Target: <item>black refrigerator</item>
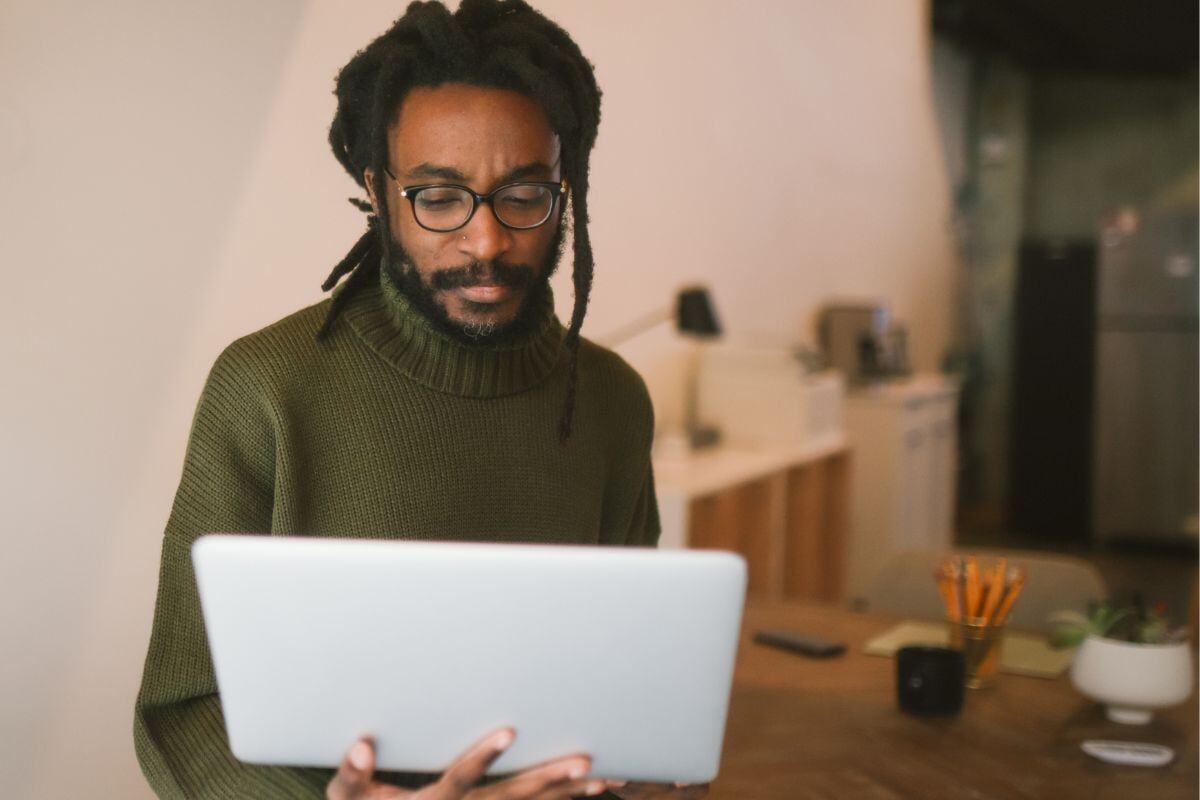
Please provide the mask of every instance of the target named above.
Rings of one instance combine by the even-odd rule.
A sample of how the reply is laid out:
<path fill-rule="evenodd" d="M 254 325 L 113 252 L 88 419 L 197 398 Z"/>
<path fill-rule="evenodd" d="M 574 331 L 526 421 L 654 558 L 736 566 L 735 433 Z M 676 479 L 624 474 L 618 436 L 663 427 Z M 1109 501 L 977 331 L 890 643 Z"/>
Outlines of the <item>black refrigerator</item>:
<path fill-rule="evenodd" d="M 1092 541 L 1092 484 L 1096 316 L 1096 244 L 1093 240 L 1029 239 L 1021 242 L 1014 305 L 1013 381 L 1012 388 L 1007 509 L 1011 528 L 1021 538 L 1038 540 L 1051 545 L 1084 545 Z"/>

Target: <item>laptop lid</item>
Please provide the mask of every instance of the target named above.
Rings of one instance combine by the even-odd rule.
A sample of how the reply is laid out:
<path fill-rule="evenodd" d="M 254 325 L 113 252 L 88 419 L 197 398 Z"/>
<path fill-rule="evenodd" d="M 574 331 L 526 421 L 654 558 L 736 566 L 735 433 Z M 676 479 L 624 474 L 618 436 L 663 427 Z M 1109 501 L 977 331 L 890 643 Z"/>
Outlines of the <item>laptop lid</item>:
<path fill-rule="evenodd" d="M 510 772 L 577 752 L 592 756 L 592 775 L 615 779 L 706 782 L 717 774 L 746 585 L 745 561 L 732 553 L 603 547 L 471 544 L 209 534 L 193 545 L 193 560 L 232 753 L 247 762 L 334 767 L 358 736 L 374 736 L 379 769 L 439 772 L 481 735 L 508 724 L 517 729 L 516 743 L 492 766 L 492 772 Z"/>

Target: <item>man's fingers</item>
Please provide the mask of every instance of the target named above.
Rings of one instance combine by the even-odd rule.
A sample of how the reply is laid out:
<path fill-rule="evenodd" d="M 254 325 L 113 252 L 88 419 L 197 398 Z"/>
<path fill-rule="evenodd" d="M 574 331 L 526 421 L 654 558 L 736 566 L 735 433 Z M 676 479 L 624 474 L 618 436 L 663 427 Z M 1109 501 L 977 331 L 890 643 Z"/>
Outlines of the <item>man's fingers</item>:
<path fill-rule="evenodd" d="M 460 800 L 481 780 L 492 763 L 511 745 L 515 738 L 515 732 L 510 728 L 505 728 L 490 734 L 472 746 L 447 769 L 437 784 L 436 799 L 441 800 Z"/>
<path fill-rule="evenodd" d="M 663 783 L 630 782 L 625 789 L 617 789 L 617 794 L 628 800 L 699 800 L 708 794 L 709 784 Z"/>
<path fill-rule="evenodd" d="M 478 800 L 553 800 L 588 795 L 586 788 L 592 783 L 604 783 L 595 781 L 587 781 L 585 777 L 590 768 L 590 760 L 584 756 L 571 756 L 533 767 L 478 791 Z M 603 792 L 602 788 L 594 794 Z"/>
<path fill-rule="evenodd" d="M 364 795 L 369 789 L 374 768 L 374 751 L 370 740 L 364 738 L 359 740 L 351 747 L 342 761 L 335 775 L 327 787 L 326 795 L 329 800 L 353 800 Z"/>
<path fill-rule="evenodd" d="M 602 794 L 610 788 L 610 784 L 603 780 L 597 779 L 573 781 L 552 786 L 541 791 L 531 796 L 532 800 L 573 800 L 573 798 L 594 797 Z M 518 796 L 524 798 L 525 794 Z"/>
<path fill-rule="evenodd" d="M 569 781 L 565 783 L 559 783 L 533 796 L 533 800 L 572 800 L 572 798 L 594 798 L 594 796 L 603 794 L 617 785 L 611 781 L 605 781 L 598 778 L 586 778 L 586 780 L 578 781 Z"/>

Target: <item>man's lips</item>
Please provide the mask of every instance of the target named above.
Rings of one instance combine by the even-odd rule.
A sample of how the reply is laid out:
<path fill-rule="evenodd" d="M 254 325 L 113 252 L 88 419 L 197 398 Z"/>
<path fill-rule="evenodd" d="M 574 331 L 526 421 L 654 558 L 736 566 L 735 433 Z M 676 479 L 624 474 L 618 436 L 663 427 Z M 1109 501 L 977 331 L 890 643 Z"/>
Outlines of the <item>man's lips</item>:
<path fill-rule="evenodd" d="M 509 298 L 515 289 L 508 286 L 500 285 L 480 284 L 476 285 L 459 287 L 456 291 L 465 299 L 477 303 L 499 303 Z"/>

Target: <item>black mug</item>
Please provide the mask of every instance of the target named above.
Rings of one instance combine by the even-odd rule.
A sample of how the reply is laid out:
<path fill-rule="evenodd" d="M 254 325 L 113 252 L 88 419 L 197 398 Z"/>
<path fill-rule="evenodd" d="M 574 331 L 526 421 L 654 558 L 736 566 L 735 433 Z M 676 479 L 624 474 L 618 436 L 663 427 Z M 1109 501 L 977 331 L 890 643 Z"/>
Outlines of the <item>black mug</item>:
<path fill-rule="evenodd" d="M 900 708 L 906 712 L 921 715 L 942 715 L 957 714 L 963 705 L 965 666 L 963 656 L 960 651 L 943 647 L 925 646 L 908 646 L 898 650 L 896 654 L 897 695 Z"/>

